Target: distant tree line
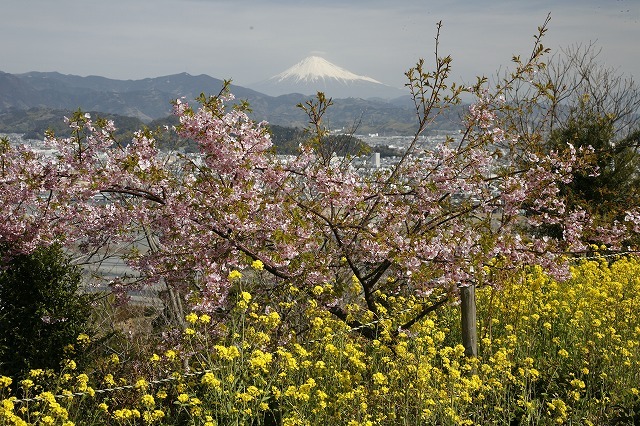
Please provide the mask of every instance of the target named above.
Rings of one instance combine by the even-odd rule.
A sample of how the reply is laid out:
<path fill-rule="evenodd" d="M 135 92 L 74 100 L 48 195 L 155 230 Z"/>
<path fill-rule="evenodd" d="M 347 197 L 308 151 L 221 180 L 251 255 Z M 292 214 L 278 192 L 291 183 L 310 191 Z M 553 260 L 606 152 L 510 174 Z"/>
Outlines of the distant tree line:
<path fill-rule="evenodd" d="M 69 127 L 64 121 L 63 117 L 70 117 L 74 112 L 63 110 L 56 110 L 45 108 L 33 108 L 26 110 L 13 109 L 0 114 L 0 133 L 22 133 L 26 139 L 44 140 L 47 132 L 51 132 L 58 137 L 67 137 L 71 136 Z M 142 128 L 146 128 L 152 131 L 158 140 L 158 146 L 163 150 L 179 149 L 185 152 L 198 152 L 197 143 L 179 138 L 175 132 L 168 132 L 160 131 L 166 127 L 171 128 L 179 123 L 177 117 L 173 116 L 158 119 L 146 124 L 137 118 L 104 113 L 90 112 L 92 117 L 99 117 L 112 120 L 118 124 L 114 137 L 126 146 L 126 141 L 132 140 L 134 132 Z M 301 128 L 276 125 L 269 125 L 269 129 L 276 153 L 283 155 L 297 155 L 300 145 L 308 142 L 308 136 Z M 361 155 L 372 152 L 372 148 L 361 140 L 352 135 L 327 135 L 323 141 L 324 146 L 339 156 L 352 155 Z M 397 150 L 383 146 L 376 146 L 375 151 L 380 153 L 382 157 L 398 155 Z"/>

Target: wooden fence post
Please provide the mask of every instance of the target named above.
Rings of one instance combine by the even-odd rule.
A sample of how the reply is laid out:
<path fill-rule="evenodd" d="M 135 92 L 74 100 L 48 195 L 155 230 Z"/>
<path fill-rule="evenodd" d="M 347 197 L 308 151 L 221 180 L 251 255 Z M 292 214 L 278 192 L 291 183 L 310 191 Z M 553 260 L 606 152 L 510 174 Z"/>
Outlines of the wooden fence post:
<path fill-rule="evenodd" d="M 476 315 L 476 307 L 475 284 L 466 284 L 459 286 L 461 301 L 461 326 L 463 346 L 465 347 L 465 355 L 468 357 L 477 357 L 477 338 Z"/>

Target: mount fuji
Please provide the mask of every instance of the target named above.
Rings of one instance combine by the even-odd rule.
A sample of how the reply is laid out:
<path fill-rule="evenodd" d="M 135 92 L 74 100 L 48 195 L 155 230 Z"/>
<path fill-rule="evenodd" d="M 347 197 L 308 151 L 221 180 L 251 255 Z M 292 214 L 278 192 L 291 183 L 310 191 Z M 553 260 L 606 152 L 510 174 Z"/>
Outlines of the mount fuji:
<path fill-rule="evenodd" d="M 304 95 L 315 95 L 319 90 L 329 97 L 338 98 L 379 98 L 388 99 L 400 97 L 407 93 L 403 90 L 389 86 L 369 77 L 355 74 L 328 61 L 318 56 L 310 56 L 282 72 L 268 79 L 248 86 L 252 89 L 273 96 L 277 96 L 294 93 L 300 93 Z"/>

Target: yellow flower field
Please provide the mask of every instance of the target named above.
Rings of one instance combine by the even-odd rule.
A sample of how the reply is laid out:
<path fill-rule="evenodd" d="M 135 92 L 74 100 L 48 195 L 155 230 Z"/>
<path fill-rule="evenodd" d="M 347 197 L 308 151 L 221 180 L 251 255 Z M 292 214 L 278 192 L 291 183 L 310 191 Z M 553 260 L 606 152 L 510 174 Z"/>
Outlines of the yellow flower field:
<path fill-rule="evenodd" d="M 253 424 L 312 425 L 465 425 L 638 424 L 640 408 L 640 259 L 628 258 L 578 261 L 572 268 L 572 279 L 557 283 L 536 266 L 509 276 L 500 288 L 481 287 L 477 291 L 479 357 L 467 358 L 460 343 L 459 308 L 454 304 L 441 308 L 407 330 L 396 331 L 401 318 L 418 300 L 392 299 L 388 318 L 367 319 L 379 327 L 377 339 L 367 339 L 294 290 L 286 310 L 276 310 L 252 294 L 249 282 L 237 296 L 236 306 L 225 323 L 216 322 L 207 314 L 192 312 L 186 318 L 186 330 L 174 346 L 150 350 L 147 363 L 151 376 L 117 376 L 123 361 L 108 354 L 85 371 L 74 370 L 71 359 L 61 374 L 33 370 L 30 378 L 17 383 L 7 377 L 0 377 L 0 425 L 242 425 Z M 298 329 L 286 327 L 284 312 L 302 313 Z M 252 274 L 235 271 L 234 280 L 243 281 Z M 255 262 L 247 269 L 261 270 Z M 358 316 L 358 307 L 352 307 L 352 315 Z M 78 341 L 87 344 L 84 334 Z"/>

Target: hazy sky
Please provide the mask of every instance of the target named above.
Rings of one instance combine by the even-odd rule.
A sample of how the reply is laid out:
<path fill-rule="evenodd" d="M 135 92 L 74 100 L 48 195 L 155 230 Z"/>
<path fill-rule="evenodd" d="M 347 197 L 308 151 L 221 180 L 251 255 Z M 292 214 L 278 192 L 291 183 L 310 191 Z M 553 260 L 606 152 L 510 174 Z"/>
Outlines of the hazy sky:
<path fill-rule="evenodd" d="M 639 81 L 640 77 L 640 0 L 313 0 L 8 0 L 2 0 L 0 7 L 0 71 L 15 73 L 34 71 L 58 71 L 66 74 L 97 75 L 121 79 L 137 79 L 178 73 L 205 74 L 218 78 L 232 78 L 235 84 L 248 85 L 275 75 L 309 55 L 315 54 L 357 74 L 366 75 L 393 86 L 402 87 L 405 82 L 404 72 L 422 57 L 432 64 L 437 21 L 443 21 L 440 53 L 453 55 L 454 79 L 468 83 L 477 74 L 491 74 L 508 64 L 513 54 L 528 55 L 536 30 L 550 11 L 551 21 L 544 43 L 554 50 L 578 43 L 596 42 L 602 50 L 600 61 Z"/>

